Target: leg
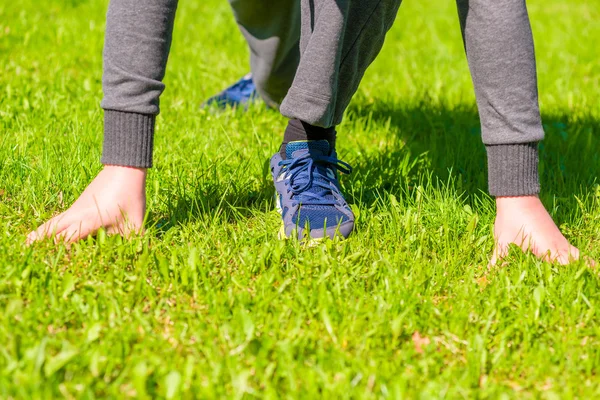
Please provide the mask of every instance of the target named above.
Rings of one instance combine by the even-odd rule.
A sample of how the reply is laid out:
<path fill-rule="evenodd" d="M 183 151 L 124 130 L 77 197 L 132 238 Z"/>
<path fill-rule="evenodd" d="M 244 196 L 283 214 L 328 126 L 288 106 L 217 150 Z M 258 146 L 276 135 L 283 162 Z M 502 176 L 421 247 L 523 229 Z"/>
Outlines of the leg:
<path fill-rule="evenodd" d="M 281 113 L 288 118 L 295 118 L 313 125 L 328 128 L 340 123 L 344 112 L 356 90 L 367 68 L 375 58 L 381 49 L 386 33 L 391 27 L 401 0 L 301 0 L 302 21 L 300 49 L 301 57 L 292 86 L 282 104 Z"/>
<path fill-rule="evenodd" d="M 248 43 L 251 55 L 250 61 L 253 81 L 259 94 L 270 107 L 278 108 L 288 91 L 294 77 L 299 62 L 300 16 L 300 0 L 282 0 L 278 1 L 260 0 L 230 0 L 230 4 L 241 31 Z"/>
<path fill-rule="evenodd" d="M 538 103 L 536 67 L 532 34 L 525 0 L 457 0 L 460 21 L 480 115 L 483 141 L 487 151 L 490 195 L 497 197 L 498 213 L 495 226 L 495 233 L 497 244 L 492 262 L 506 254 L 509 244 L 514 243 L 526 250 L 531 250 L 538 256 L 566 263 L 571 258 L 578 258 L 578 251 L 566 241 L 537 197 L 540 189 L 538 171 L 538 155 L 537 144 L 544 136 Z"/>
<path fill-rule="evenodd" d="M 171 43 L 173 26 L 177 4 L 177 0 L 152 0 L 141 3 L 134 0 L 112 0 L 109 5 L 103 57 L 103 86 L 104 96 L 101 105 L 105 112 L 103 164 L 148 168 L 152 166 L 152 158 L 154 123 L 156 116 L 159 112 L 159 98 L 165 87 L 162 82 L 165 72 Z"/>
<path fill-rule="evenodd" d="M 65 212 L 45 223 L 27 237 L 30 242 L 47 236 L 56 235 L 68 241 L 74 241 L 94 233 L 103 226 L 110 232 L 125 234 L 141 230 L 145 212 L 145 188 L 146 168 L 151 167 L 155 118 L 159 111 L 159 97 L 164 89 L 163 81 L 171 40 L 174 18 L 177 4 L 177 0 L 149 0 L 142 4 L 134 0 L 111 0 L 108 11 L 104 53 L 103 98 L 102 105 L 105 111 L 104 140 L 102 162 L 105 167 L 72 206 Z"/>
<path fill-rule="evenodd" d="M 400 0 L 301 0 L 301 20 L 300 61 L 291 87 L 280 108 L 283 115 L 291 119 L 284 135 L 284 140 L 279 153 L 274 155 L 271 161 L 271 168 L 277 193 L 277 204 L 282 216 L 285 236 L 294 236 L 313 239 L 338 236 L 347 237 L 354 228 L 354 215 L 341 194 L 336 171 L 350 173 L 351 167 L 337 159 L 335 148 L 335 126 L 339 123 L 367 68 L 381 49 L 386 33 L 391 26 L 399 6 Z"/>
<path fill-rule="evenodd" d="M 251 72 L 232 85 L 203 103 L 201 107 L 216 105 L 220 108 L 244 106 L 259 96 L 271 107 L 278 109 L 290 86 L 294 77 L 299 60 L 300 14 L 300 5 L 299 0 L 284 0 L 273 2 L 266 0 L 229 0 L 237 23 L 249 46 L 251 55 L 250 60 Z"/>

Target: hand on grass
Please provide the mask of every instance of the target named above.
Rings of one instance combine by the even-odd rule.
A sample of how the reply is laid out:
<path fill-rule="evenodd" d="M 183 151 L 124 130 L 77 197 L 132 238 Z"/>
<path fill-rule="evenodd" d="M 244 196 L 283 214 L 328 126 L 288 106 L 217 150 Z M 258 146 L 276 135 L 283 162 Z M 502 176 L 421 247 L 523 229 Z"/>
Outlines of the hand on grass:
<path fill-rule="evenodd" d="M 537 196 L 524 196 L 522 197 L 500 197 L 496 198 L 497 210 L 494 231 L 496 246 L 490 264 L 494 265 L 508 253 L 509 244 L 515 244 L 525 251 L 530 251 L 539 258 L 552 262 L 556 261 L 563 265 L 579 259 L 580 255 L 579 250 L 570 244 L 562 234 Z"/>
<path fill-rule="evenodd" d="M 27 240 L 28 244 L 44 238 L 54 236 L 56 241 L 74 242 L 95 233 L 101 228 L 107 229 L 107 233 L 117 233 L 125 236 L 133 232 L 140 232 L 142 228 L 146 205 L 145 196 L 146 169 L 115 166 L 105 166 L 70 208 L 42 225 L 28 235 Z"/>

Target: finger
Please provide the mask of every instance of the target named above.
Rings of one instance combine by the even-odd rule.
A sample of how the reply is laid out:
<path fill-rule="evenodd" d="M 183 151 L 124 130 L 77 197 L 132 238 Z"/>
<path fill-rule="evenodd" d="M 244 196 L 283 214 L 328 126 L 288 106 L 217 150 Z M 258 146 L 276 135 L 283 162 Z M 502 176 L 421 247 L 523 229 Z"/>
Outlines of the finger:
<path fill-rule="evenodd" d="M 495 251 L 494 251 L 490 260 L 488 264 L 488 269 L 493 267 L 496 266 L 496 265 L 498 261 L 498 256 L 497 256 Z"/>
<path fill-rule="evenodd" d="M 581 257 L 579 249 L 573 246 L 570 246 L 569 251 L 568 255 L 567 253 L 569 263 L 576 261 L 578 261 L 580 258 Z"/>
<path fill-rule="evenodd" d="M 507 256 L 508 252 L 508 246 L 503 244 L 498 243 L 495 248 L 489 263 L 488 267 L 492 267 L 497 265 L 497 263 Z"/>
<path fill-rule="evenodd" d="M 567 265 L 574 262 L 581 260 L 590 268 L 595 268 L 597 264 L 595 260 L 588 256 L 582 256 L 580 252 L 577 248 L 571 246 L 571 248 L 566 252 L 564 251 L 559 253 L 559 255 L 553 259 L 548 261 L 554 262 L 557 261 L 562 265 Z"/>
<path fill-rule="evenodd" d="M 135 235 L 140 235 L 144 233 L 143 223 L 136 224 L 125 216 L 124 217 L 125 219 L 121 221 L 116 221 L 108 226 L 104 226 L 108 234 L 116 234 L 120 235 L 124 237 L 129 237 Z"/>
<path fill-rule="evenodd" d="M 569 246 L 568 250 L 562 250 L 554 251 L 554 254 L 550 256 L 548 261 L 553 262 L 557 262 L 561 265 L 567 265 L 580 259 L 580 255 L 579 250 L 573 246 Z"/>
<path fill-rule="evenodd" d="M 103 225 L 97 220 L 80 220 L 76 222 L 71 224 L 65 229 L 55 236 L 55 242 L 73 243 L 79 240 L 87 238 L 88 236 L 97 232 L 97 231 Z"/>
<path fill-rule="evenodd" d="M 52 218 L 45 223 L 39 226 L 36 230 L 29 233 L 27 237 L 26 244 L 29 245 L 34 242 L 59 233 L 65 229 L 69 226 L 69 219 L 67 213 L 62 213 Z"/>
<path fill-rule="evenodd" d="M 584 259 L 585 262 L 589 267 L 594 268 L 597 266 L 597 262 L 592 258 L 588 256 L 585 256 Z"/>

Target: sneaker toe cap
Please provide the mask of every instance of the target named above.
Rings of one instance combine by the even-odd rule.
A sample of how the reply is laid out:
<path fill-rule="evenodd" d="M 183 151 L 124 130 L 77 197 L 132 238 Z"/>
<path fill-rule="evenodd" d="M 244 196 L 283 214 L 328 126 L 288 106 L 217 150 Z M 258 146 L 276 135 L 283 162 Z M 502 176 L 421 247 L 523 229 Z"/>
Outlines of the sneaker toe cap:
<path fill-rule="evenodd" d="M 296 231 L 297 238 L 301 240 L 307 236 L 311 239 L 317 239 L 329 237 L 331 239 L 337 237 L 348 238 L 354 227 L 354 220 L 348 220 L 338 225 L 317 229 L 310 229 L 309 235 L 306 235 L 306 229 L 298 227 L 297 229 L 295 225 L 286 226 L 285 233 L 286 237 L 292 237 Z"/>

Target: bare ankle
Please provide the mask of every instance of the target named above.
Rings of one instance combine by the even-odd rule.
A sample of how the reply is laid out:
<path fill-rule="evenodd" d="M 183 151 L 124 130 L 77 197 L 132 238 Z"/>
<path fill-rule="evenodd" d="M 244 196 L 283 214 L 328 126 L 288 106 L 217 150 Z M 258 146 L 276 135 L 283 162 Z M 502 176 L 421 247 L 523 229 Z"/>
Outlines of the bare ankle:
<path fill-rule="evenodd" d="M 537 195 L 530 195 L 528 196 L 516 196 L 496 197 L 496 205 L 498 213 L 504 212 L 510 210 L 517 208 L 523 209 L 524 208 L 536 208 L 541 206 L 543 207 L 542 203 Z"/>

